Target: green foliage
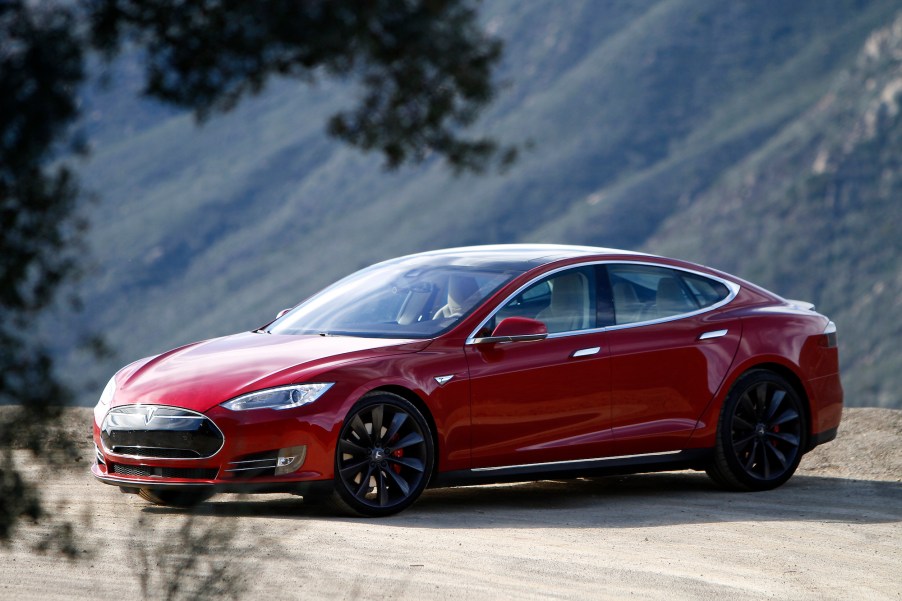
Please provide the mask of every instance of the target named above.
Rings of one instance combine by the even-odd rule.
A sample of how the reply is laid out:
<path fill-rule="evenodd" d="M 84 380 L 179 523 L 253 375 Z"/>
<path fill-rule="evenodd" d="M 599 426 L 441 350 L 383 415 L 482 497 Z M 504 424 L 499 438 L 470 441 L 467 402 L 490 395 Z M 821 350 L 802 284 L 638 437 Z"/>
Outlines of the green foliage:
<path fill-rule="evenodd" d="M 146 94 L 194 110 L 200 118 L 231 109 L 246 95 L 259 93 L 271 77 L 279 76 L 311 81 L 322 78 L 352 78 L 362 85 L 362 95 L 355 109 L 341 111 L 330 116 L 328 131 L 337 138 L 368 151 L 381 151 L 388 167 L 395 168 L 409 161 L 422 161 L 429 152 L 444 156 L 455 169 L 481 171 L 500 150 L 497 142 L 488 138 L 467 141 L 460 136 L 460 128 L 471 124 L 495 93 L 490 73 L 500 56 L 501 42 L 486 35 L 469 3 L 453 0 L 418 2 L 335 0 L 269 0 L 262 2 L 231 0 L 213 3 L 185 2 L 173 0 L 99 0 L 90 4 L 95 44 L 110 54 L 118 49 L 123 37 L 146 49 Z M 516 151 L 507 147 L 499 158 L 502 165 L 510 164 Z"/>
<path fill-rule="evenodd" d="M 0 325 L 4 361 L 16 361 L 16 355 L 7 350 L 28 343 L 21 331 L 36 312 L 46 306 L 55 288 L 72 268 L 74 257 L 71 248 L 79 228 L 72 215 L 77 196 L 70 172 L 65 169 L 48 170 L 44 165 L 55 143 L 64 138 L 65 129 L 77 113 L 71 88 L 82 78 L 81 51 L 71 34 L 72 16 L 66 10 L 30 11 L 19 3 L 0 4 L 0 38 L 3 44 L 0 56 L 0 182 L 0 301 L 4 318 Z M 0 371 L 0 403 L 9 402 L 12 391 L 31 396 L 18 380 L 25 366 L 5 362 Z"/>
<path fill-rule="evenodd" d="M 21 438 L 33 453 L 47 456 L 49 449 L 44 438 L 61 405 L 68 401 L 71 393 L 56 379 L 47 345 L 34 336 L 34 317 L 50 304 L 59 285 L 73 272 L 80 224 L 74 213 L 78 194 L 71 175 L 65 168 L 49 169 L 45 165 L 55 146 L 65 140 L 66 128 L 77 114 L 73 88 L 82 78 L 82 52 L 72 33 L 73 15 L 66 7 L 30 8 L 22 2 L 0 3 L 0 233 L 0 404 L 21 403 L 20 410 L 0 418 L 0 540 L 8 540 L 20 515 L 36 519 L 42 514 L 38 493 L 16 468 L 11 449 L 13 437 Z"/>

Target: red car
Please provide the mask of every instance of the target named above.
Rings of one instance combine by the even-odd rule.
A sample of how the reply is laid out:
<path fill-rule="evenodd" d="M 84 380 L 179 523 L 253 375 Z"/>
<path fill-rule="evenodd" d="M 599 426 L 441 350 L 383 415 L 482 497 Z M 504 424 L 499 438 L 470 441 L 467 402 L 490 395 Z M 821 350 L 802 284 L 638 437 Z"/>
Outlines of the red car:
<path fill-rule="evenodd" d="M 835 437 L 843 408 L 835 325 L 808 303 L 787 300 L 739 278 L 683 261 L 611 249 L 544 245 L 515 245 L 460 248 L 422 253 L 383 262 L 343 278 L 258 330 L 192 344 L 126 365 L 108 383 L 94 412 L 95 477 L 155 503 L 187 506 L 218 492 L 292 492 L 312 498 L 328 495 L 345 510 L 373 517 L 397 512 L 412 504 L 426 487 L 682 469 L 705 470 L 722 488 L 759 491 L 781 485 L 795 472 L 803 453 Z"/>

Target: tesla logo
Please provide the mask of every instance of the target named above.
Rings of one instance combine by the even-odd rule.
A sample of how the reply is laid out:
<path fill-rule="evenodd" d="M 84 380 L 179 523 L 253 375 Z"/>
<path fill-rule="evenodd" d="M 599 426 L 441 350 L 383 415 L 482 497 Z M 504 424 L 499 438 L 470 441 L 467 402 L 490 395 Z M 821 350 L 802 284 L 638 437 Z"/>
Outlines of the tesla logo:
<path fill-rule="evenodd" d="M 145 409 L 145 413 L 144 417 L 145 425 L 149 425 L 149 423 L 153 420 L 156 408 L 150 407 L 152 408 L 149 408 Z"/>

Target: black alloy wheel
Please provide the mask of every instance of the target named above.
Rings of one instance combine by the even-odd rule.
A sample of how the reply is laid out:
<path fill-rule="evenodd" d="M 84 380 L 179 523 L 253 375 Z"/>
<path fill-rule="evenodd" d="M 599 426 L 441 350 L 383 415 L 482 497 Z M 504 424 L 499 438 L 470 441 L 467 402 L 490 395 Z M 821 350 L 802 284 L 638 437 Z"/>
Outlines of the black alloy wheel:
<path fill-rule="evenodd" d="M 376 393 L 365 397 L 347 416 L 339 436 L 335 461 L 335 486 L 339 504 L 354 514 L 369 516 L 383 516 L 399 512 L 413 503 L 419 496 L 427 484 L 433 467 L 434 447 L 429 425 L 416 407 L 402 397 L 388 393 Z"/>
<path fill-rule="evenodd" d="M 707 471 L 714 481 L 727 489 L 748 491 L 772 489 L 786 482 L 796 470 L 803 454 L 807 437 L 806 419 L 801 400 L 791 385 L 782 377 L 769 371 L 757 370 L 745 374 L 737 380 L 725 402 L 720 417 L 714 458 Z"/>

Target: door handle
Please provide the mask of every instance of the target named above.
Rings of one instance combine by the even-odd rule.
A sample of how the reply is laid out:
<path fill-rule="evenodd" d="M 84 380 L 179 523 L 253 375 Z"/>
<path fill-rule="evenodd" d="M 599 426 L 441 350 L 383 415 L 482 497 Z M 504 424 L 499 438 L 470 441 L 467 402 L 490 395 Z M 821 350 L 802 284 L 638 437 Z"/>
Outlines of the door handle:
<path fill-rule="evenodd" d="M 698 338 L 698 340 L 704 340 L 717 338 L 725 336 L 728 332 L 728 329 L 720 329 L 722 330 L 709 331 L 701 334 Z"/>
<path fill-rule="evenodd" d="M 572 353 L 571 357 L 574 358 L 595 355 L 600 351 L 600 347 L 591 347 L 577 350 Z"/>

